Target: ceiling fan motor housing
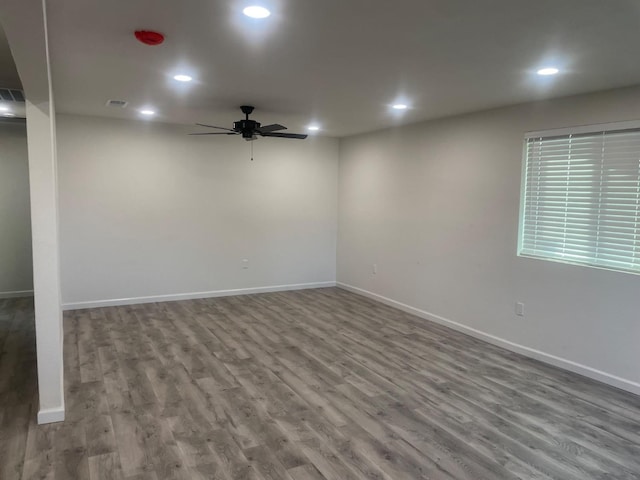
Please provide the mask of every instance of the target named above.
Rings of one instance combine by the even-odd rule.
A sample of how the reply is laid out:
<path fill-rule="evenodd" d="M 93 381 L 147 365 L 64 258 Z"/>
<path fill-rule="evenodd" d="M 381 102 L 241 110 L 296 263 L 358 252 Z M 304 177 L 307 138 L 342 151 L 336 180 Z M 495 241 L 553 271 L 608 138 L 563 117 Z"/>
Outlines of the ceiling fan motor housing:
<path fill-rule="evenodd" d="M 234 122 L 234 130 L 242 133 L 242 137 L 246 139 L 250 139 L 254 137 L 255 131 L 261 126 L 260 122 L 257 122 L 253 120 L 244 119 L 246 120 L 241 120 Z"/>

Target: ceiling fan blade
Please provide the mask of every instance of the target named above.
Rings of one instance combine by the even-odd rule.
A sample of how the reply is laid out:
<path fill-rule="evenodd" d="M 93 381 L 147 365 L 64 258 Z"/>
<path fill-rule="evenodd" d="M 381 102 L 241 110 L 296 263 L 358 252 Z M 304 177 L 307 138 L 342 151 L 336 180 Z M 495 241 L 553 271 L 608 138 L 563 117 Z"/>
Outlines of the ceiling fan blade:
<path fill-rule="evenodd" d="M 268 137 L 287 138 L 294 139 L 305 139 L 309 136 L 305 134 L 283 133 L 260 133 L 261 136 Z"/>
<path fill-rule="evenodd" d="M 235 132 L 234 130 L 228 128 L 215 126 L 205 124 L 197 123 L 196 124 L 196 125 L 205 127 L 217 129 L 230 131 Z"/>
<path fill-rule="evenodd" d="M 188 135 L 194 136 L 213 135 L 236 135 L 239 133 L 235 132 L 208 132 L 204 133 L 189 133 Z"/>
<path fill-rule="evenodd" d="M 256 130 L 260 133 L 268 133 L 280 130 L 285 130 L 288 128 L 279 124 L 272 124 L 270 125 L 262 126 L 258 129 Z"/>

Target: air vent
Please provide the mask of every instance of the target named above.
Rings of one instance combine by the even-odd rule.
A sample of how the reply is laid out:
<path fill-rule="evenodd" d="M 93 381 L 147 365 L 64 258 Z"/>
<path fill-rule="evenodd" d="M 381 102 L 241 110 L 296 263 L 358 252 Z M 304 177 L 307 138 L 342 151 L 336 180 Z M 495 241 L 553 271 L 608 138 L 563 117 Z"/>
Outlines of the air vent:
<path fill-rule="evenodd" d="M 18 102 L 25 103 L 24 91 L 18 89 L 0 88 L 0 100 L 7 102 Z"/>
<path fill-rule="evenodd" d="M 127 101 L 119 100 L 109 100 L 106 102 L 106 106 L 114 107 L 125 108 L 128 104 L 128 102 Z"/>

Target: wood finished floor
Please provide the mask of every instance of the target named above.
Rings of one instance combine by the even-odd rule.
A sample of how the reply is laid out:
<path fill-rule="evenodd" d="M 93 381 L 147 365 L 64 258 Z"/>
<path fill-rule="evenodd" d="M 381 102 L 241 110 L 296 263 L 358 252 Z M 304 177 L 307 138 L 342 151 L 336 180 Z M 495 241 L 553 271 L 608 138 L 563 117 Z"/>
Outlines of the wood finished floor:
<path fill-rule="evenodd" d="M 347 292 L 332 288 L 325 289 L 75 311 L 65 314 L 65 379 L 67 422 L 37 427 L 33 313 L 30 299 L 0 300 L 0 479 L 30 479 L 196 479 L 255 480 L 556 479 L 640 479 L 640 398 L 519 356 Z"/>

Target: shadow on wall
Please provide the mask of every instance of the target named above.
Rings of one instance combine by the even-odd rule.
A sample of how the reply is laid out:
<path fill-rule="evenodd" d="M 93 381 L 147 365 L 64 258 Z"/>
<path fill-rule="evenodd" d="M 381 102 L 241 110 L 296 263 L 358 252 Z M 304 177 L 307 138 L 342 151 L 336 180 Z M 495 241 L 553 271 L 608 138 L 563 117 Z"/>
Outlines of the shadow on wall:
<path fill-rule="evenodd" d="M 29 178 L 26 125 L 24 119 L 0 119 L 0 226 L 0 295 L 0 299 L 33 295 L 33 278 L 30 213 Z"/>
<path fill-rule="evenodd" d="M 33 294 L 32 244 L 31 233 L 29 177 L 28 154 L 24 97 L 20 98 L 22 94 L 22 84 L 4 31 L 0 26 L 0 299 L 31 295 Z M 14 98 L 12 92 L 19 96 Z"/>

